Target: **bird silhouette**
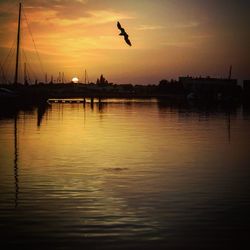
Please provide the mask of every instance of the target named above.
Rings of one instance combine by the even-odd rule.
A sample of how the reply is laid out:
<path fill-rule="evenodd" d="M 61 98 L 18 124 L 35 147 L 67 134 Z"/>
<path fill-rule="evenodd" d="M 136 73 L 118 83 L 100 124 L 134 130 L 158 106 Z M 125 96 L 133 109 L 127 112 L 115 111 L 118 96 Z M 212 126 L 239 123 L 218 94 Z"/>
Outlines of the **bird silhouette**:
<path fill-rule="evenodd" d="M 129 39 L 129 36 L 126 32 L 124 28 L 122 28 L 122 27 L 119 21 L 118 20 L 117 25 L 118 29 L 122 32 L 118 35 L 123 36 L 124 36 L 124 39 L 126 43 L 130 46 L 132 46 L 132 45 Z"/>

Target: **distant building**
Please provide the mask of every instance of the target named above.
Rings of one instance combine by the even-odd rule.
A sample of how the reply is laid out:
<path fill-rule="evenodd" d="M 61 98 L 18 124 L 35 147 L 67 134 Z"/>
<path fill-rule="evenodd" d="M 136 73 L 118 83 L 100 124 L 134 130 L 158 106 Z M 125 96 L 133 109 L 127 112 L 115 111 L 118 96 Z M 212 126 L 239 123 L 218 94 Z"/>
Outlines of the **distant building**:
<path fill-rule="evenodd" d="M 105 79 L 103 75 L 102 74 L 98 80 L 97 78 L 96 84 L 100 86 L 105 86 L 109 84 L 108 80 Z"/>
<path fill-rule="evenodd" d="M 250 93 L 250 80 L 244 80 L 243 83 L 243 91 L 246 93 Z"/>
<path fill-rule="evenodd" d="M 164 79 L 160 81 L 158 85 L 158 89 L 160 92 L 164 92 L 169 94 L 173 94 L 182 93 L 183 91 L 183 85 L 178 81 L 171 79 L 171 81 L 169 81 Z"/>
<path fill-rule="evenodd" d="M 221 93 L 230 91 L 230 92 L 237 88 L 237 80 L 235 79 L 212 78 L 210 77 L 193 77 L 187 76 L 185 77 L 179 77 L 179 81 L 183 86 L 184 89 L 190 92 L 196 92 L 194 93 L 200 92 L 213 93 Z"/>

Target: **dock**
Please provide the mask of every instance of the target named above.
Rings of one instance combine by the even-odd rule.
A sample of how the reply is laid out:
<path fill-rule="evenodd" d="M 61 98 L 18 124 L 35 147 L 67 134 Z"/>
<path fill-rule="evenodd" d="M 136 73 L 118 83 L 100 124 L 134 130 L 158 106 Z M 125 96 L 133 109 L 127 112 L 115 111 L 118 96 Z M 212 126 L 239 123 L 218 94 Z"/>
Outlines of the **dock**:
<path fill-rule="evenodd" d="M 86 99 L 85 98 L 81 99 L 72 99 L 68 98 L 70 99 L 54 98 L 50 98 L 52 99 L 48 99 L 47 102 L 50 103 L 86 103 Z"/>
<path fill-rule="evenodd" d="M 86 104 L 87 102 L 93 104 L 95 98 L 91 97 L 92 98 L 88 98 L 88 101 L 86 97 L 82 98 L 50 98 L 46 101 L 51 104 L 54 103 L 72 103 L 72 104 L 76 103 L 81 104 L 79 103 Z M 101 103 L 101 98 L 96 98 L 98 100 L 97 103 Z"/>

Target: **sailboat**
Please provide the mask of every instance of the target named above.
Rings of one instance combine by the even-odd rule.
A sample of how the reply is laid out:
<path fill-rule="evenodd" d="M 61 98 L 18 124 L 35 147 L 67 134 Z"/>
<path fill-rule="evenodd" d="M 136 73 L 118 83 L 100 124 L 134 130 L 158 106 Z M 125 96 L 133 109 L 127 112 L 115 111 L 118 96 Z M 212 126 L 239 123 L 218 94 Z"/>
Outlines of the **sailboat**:
<path fill-rule="evenodd" d="M 26 61 L 24 64 L 24 86 L 23 84 L 19 84 L 18 79 L 19 79 L 20 57 L 20 49 L 21 27 L 21 23 L 22 9 L 23 7 L 21 2 L 19 2 L 19 7 L 18 24 L 17 28 L 16 51 L 15 58 L 14 79 L 13 84 L 9 85 L 8 87 L 4 86 L 5 87 L 0 88 L 0 105 L 7 103 L 14 103 L 19 105 L 24 104 L 28 104 L 45 103 L 47 100 L 47 90 L 37 87 L 39 88 L 28 87 L 27 68 Z M 35 49 L 36 49 L 35 43 L 34 45 Z M 1 66 L 1 70 L 3 71 L 3 69 Z M 32 38 L 33 42 L 34 44 L 34 40 Z"/>
<path fill-rule="evenodd" d="M 20 1 L 19 6 L 18 27 L 17 36 L 17 45 L 15 61 L 15 70 L 14 81 L 14 85 L 17 85 L 18 83 L 18 73 L 19 67 L 20 41 L 20 29 L 22 8 L 22 4 Z M 20 97 L 17 91 L 2 87 L 1 89 L 0 87 L 0 103 L 2 104 L 16 102 L 18 101 Z M 4 72 L 2 67 L 1 66 L 2 72 Z"/>

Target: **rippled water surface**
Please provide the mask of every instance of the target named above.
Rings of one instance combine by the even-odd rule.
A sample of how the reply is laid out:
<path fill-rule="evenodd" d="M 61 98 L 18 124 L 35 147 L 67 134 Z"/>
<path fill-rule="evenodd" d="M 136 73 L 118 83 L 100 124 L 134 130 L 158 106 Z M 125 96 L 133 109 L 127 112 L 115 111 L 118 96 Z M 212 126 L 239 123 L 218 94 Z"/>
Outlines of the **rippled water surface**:
<path fill-rule="evenodd" d="M 107 100 L 101 105 L 87 103 L 85 107 L 81 104 L 62 104 L 56 103 L 46 107 L 33 108 L 11 112 L 6 111 L 0 117 L 0 220 L 1 244 L 6 246 L 5 250 L 14 247 L 21 249 L 211 249 L 243 249 L 243 244 L 249 244 L 250 228 L 250 115 L 241 108 L 232 111 L 226 110 L 198 110 L 185 107 L 174 107 L 162 104 L 155 101 Z"/>

